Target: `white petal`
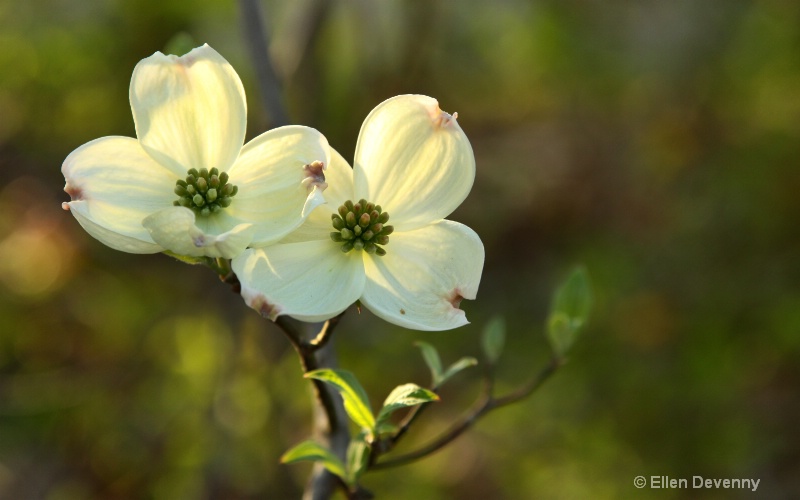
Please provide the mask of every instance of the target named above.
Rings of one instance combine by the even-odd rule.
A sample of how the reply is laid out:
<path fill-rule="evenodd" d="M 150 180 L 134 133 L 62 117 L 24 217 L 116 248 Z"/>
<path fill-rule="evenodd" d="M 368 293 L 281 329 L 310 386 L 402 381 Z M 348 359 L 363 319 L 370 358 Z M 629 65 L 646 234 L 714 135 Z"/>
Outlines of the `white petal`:
<path fill-rule="evenodd" d="M 484 248 L 478 235 L 465 225 L 446 220 L 411 231 L 391 234 L 389 243 L 385 247 L 387 254 L 383 257 L 371 255 L 365 258 L 367 281 L 361 302 L 374 313 L 387 321 L 407 328 L 419 330 L 442 330 L 451 329 L 468 323 L 464 313 L 458 306 L 461 298 L 472 299 L 476 297 L 484 261 Z"/>
<path fill-rule="evenodd" d="M 301 211 L 301 219 L 306 219 L 314 209 L 327 202 L 323 194 L 324 188 L 314 184 L 311 188 L 303 207 Z"/>
<path fill-rule="evenodd" d="M 276 241 L 298 227 L 303 221 L 305 207 L 309 212 L 319 203 L 324 201 L 323 186 L 302 181 L 307 177 L 306 166 L 318 161 L 327 166 L 330 154 L 326 138 L 316 130 L 301 126 L 287 126 L 268 131 L 245 145 L 240 156 L 229 172 L 231 183 L 239 187 L 239 191 L 228 208 L 223 211 L 227 217 L 240 221 L 252 222 L 256 226 L 252 246 L 262 246 Z"/>
<path fill-rule="evenodd" d="M 249 249 L 232 261 L 232 267 L 239 279 L 242 287 L 241 294 L 248 305 L 266 317 L 274 320 L 280 315 L 286 314 L 303 321 L 313 322 L 326 320 L 340 313 L 357 300 L 364 289 L 365 278 L 362 256 L 357 252 L 342 253 L 336 244 L 329 240 L 275 245 L 258 249 Z"/>
<path fill-rule="evenodd" d="M 145 150 L 159 162 L 172 168 L 177 175 L 185 176 L 189 168 L 218 168 L 225 172 L 236 160 L 244 140 L 246 124 L 246 101 L 241 81 L 235 71 L 226 60 L 209 46 L 205 45 L 179 57 L 158 52 L 138 63 L 134 70 L 130 87 L 130 100 L 138 138 Z"/>
<path fill-rule="evenodd" d="M 472 186 L 475 175 L 475 160 L 469 141 L 454 117 L 441 111 L 435 98 L 416 95 L 404 95 L 387 100 L 373 110 L 362 125 L 355 154 L 354 173 L 356 195 L 382 206 L 392 217 L 392 224 L 399 230 L 409 230 L 446 217 L 466 198 Z"/>
<path fill-rule="evenodd" d="M 353 185 L 353 170 L 346 160 L 334 149 L 330 147 L 330 162 L 326 173 L 326 177 L 328 184 L 328 188 L 325 193 L 329 204 L 335 213 L 338 207 L 348 200 L 356 202 Z"/>
<path fill-rule="evenodd" d="M 86 216 L 86 204 L 82 202 L 62 203 L 63 208 L 71 211 L 80 224 L 90 235 L 113 249 L 125 252 L 138 254 L 157 253 L 164 250 L 159 245 L 132 238 L 110 230 L 97 224 Z"/>
<path fill-rule="evenodd" d="M 324 192 L 326 200 L 326 204 L 320 206 L 313 211 L 302 225 L 282 239 L 282 243 L 330 239 L 330 232 L 334 231 L 331 217 L 344 202 L 354 198 L 353 189 L 352 169 L 339 153 L 331 148 L 330 153 L 330 162 L 325 172 L 326 179 L 328 186 Z"/>
<path fill-rule="evenodd" d="M 171 207 L 157 212 L 143 220 L 142 224 L 150 233 L 154 241 L 173 253 L 188 256 L 200 256 L 232 258 L 242 253 L 251 241 L 253 230 L 251 224 L 239 224 L 226 230 L 216 229 L 211 233 L 207 227 L 213 225 L 215 215 L 204 217 L 197 220 L 193 211 L 183 207 Z M 206 231 L 197 226 L 205 226 Z"/>
<path fill-rule="evenodd" d="M 124 137 L 104 137 L 90 142 L 76 149 L 66 158 L 62 166 L 62 172 L 66 180 L 65 190 L 73 200 L 64 204 L 91 235 L 107 245 L 118 250 L 134 253 L 154 253 L 164 250 L 153 241 L 141 224 L 142 220 L 151 213 L 170 206 L 177 197 L 173 191 L 177 178 L 168 170 L 149 157 L 135 139 Z"/>

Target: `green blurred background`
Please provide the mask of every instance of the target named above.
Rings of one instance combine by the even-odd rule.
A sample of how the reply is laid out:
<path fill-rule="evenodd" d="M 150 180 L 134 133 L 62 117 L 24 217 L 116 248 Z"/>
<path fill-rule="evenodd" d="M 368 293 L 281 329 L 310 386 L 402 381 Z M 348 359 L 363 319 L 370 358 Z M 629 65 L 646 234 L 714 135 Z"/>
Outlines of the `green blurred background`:
<path fill-rule="evenodd" d="M 800 494 L 800 258 L 800 3 L 789 1 L 412 1 L 333 1 L 262 2 L 292 119 L 319 129 L 346 158 L 352 158 L 361 121 L 376 104 L 396 94 L 419 93 L 435 96 L 445 111 L 456 112 L 477 156 L 478 174 L 470 196 L 452 216 L 480 233 L 488 255 L 477 301 L 463 303 L 472 325 L 441 334 L 407 331 L 351 309 L 336 332 L 340 365 L 358 374 L 376 406 L 397 383 L 428 383 L 428 372 L 412 341 L 423 339 L 439 347 L 445 362 L 480 353 L 480 330 L 495 313 L 505 315 L 510 331 L 499 375 L 500 389 L 510 389 L 530 377 L 549 358 L 543 328 L 552 290 L 574 264 L 585 263 L 594 282 L 595 308 L 591 322 L 563 369 L 528 401 L 491 414 L 444 451 L 406 468 L 368 473 L 363 484 L 386 499 L 669 498 L 797 498 Z M 59 204 L 66 199 L 59 165 L 74 148 L 103 135 L 135 136 L 127 90 L 133 66 L 183 33 L 218 50 L 240 73 L 249 99 L 249 140 L 269 127 L 244 41 L 237 2 L 223 0 L 0 1 L 0 498 L 64 500 L 98 498 L 204 499 L 297 498 L 310 466 L 278 464 L 281 453 L 309 435 L 312 402 L 293 351 L 277 329 L 248 308 L 206 269 L 184 265 L 165 256 L 136 256 L 113 251 L 89 237 Z M 479 390 L 479 369 L 472 369 L 445 387 L 441 402 L 425 414 L 398 451 L 426 442 L 464 410 Z M 723 490 L 636 490 L 632 478 L 639 476 L 761 478 L 758 492 Z"/>

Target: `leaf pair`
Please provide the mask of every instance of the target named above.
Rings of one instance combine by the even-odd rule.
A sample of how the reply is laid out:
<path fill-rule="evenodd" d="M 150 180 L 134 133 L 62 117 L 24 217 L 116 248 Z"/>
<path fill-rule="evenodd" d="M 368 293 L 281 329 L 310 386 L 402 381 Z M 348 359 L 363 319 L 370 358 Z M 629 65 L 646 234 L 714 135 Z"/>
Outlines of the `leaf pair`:
<path fill-rule="evenodd" d="M 361 474 L 365 469 L 369 459 L 370 446 L 367 442 L 363 433 L 351 441 L 348 447 L 346 464 L 329 449 L 313 440 L 304 441 L 287 451 L 281 458 L 281 463 L 292 463 L 302 461 L 320 462 L 325 468 L 333 474 L 340 477 L 351 488 L 355 487 Z"/>
<path fill-rule="evenodd" d="M 289 463 L 306 460 L 319 462 L 332 473 L 340 477 L 352 488 L 356 485 L 359 477 L 368 464 L 372 444 L 375 439 L 392 428 L 389 424 L 389 418 L 397 410 L 430 402 L 440 399 L 435 393 L 412 383 L 401 385 L 395 388 L 386 399 L 376 417 L 373 413 L 367 394 L 353 373 L 343 370 L 321 369 L 306 373 L 305 377 L 322 381 L 330 384 L 336 388 L 342 396 L 345 410 L 349 417 L 360 429 L 359 435 L 351 441 L 348 448 L 346 464 L 330 450 L 314 441 L 305 441 L 286 452 L 280 460 L 284 463 Z"/>
<path fill-rule="evenodd" d="M 395 388 L 386 399 L 376 418 L 373 414 L 370 403 L 365 391 L 355 376 L 350 371 L 329 369 L 321 369 L 306 373 L 305 377 L 322 381 L 333 385 L 339 392 L 343 398 L 345 410 L 350 418 L 366 435 L 369 440 L 379 434 L 382 426 L 387 422 L 392 413 L 399 409 L 438 400 L 440 398 L 433 392 L 412 383 L 401 385 Z"/>
<path fill-rule="evenodd" d="M 443 370 L 441 360 L 437 350 L 434 346 L 426 342 L 419 341 L 414 344 L 420 348 L 423 357 L 431 372 L 432 378 L 432 386 L 435 391 L 442 386 L 442 384 L 459 372 L 478 363 L 476 359 L 472 357 L 463 357 L 448 367 L 447 370 Z"/>

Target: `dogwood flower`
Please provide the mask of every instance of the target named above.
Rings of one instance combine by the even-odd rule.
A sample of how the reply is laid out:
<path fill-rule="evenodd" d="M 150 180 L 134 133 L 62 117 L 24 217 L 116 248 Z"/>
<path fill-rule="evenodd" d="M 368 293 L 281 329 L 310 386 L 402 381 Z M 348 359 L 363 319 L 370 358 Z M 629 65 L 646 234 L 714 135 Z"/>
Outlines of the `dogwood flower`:
<path fill-rule="evenodd" d="M 63 204 L 89 234 L 114 249 L 134 253 L 171 252 L 178 255 L 233 258 L 247 247 L 273 243 L 298 227 L 314 208 L 323 202 L 324 174 L 330 155 L 326 139 L 317 131 L 303 126 L 287 126 L 268 131 L 243 146 L 246 126 L 246 104 L 243 85 L 231 65 L 207 44 L 179 57 L 158 52 L 138 63 L 132 74 L 129 96 L 138 139 L 115 136 L 99 138 L 76 149 L 64 160 L 62 171 L 71 200 Z"/>
<path fill-rule="evenodd" d="M 233 268 L 241 283 L 243 300 L 252 308 L 273 320 L 284 314 L 306 321 L 320 321 L 336 316 L 357 300 L 376 315 L 396 325 L 419 330 L 446 330 L 469 323 L 459 305 L 462 298 L 475 299 L 484 261 L 484 248 L 478 235 L 465 225 L 444 219 L 467 197 L 475 177 L 475 161 L 469 141 L 453 116 L 442 111 L 434 98 L 406 94 L 387 100 L 375 108 L 363 123 L 357 144 L 353 169 L 334 149 L 326 175 L 329 186 L 326 196 L 329 203 L 316 209 L 301 227 L 276 244 L 262 249 L 249 249 L 233 260 Z"/>

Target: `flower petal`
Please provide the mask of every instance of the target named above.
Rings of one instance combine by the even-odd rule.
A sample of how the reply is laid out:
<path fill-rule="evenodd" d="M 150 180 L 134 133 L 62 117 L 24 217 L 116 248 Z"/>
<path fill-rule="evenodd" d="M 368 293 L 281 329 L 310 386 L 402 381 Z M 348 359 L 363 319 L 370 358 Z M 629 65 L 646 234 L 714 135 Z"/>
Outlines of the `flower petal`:
<path fill-rule="evenodd" d="M 86 204 L 82 202 L 62 203 L 63 208 L 71 211 L 79 223 L 90 235 L 106 245 L 116 250 L 131 253 L 140 254 L 155 253 L 163 251 L 160 246 L 154 243 L 148 243 L 144 241 L 126 236 L 108 229 L 96 223 L 86 215 Z"/>
<path fill-rule="evenodd" d="M 89 234 L 112 248 L 132 253 L 155 253 L 164 250 L 156 244 L 141 224 L 144 218 L 155 211 L 171 206 L 176 196 L 173 191 L 176 178 L 172 173 L 149 157 L 135 139 L 124 137 L 104 137 L 87 143 L 73 151 L 65 160 L 62 166 L 62 172 L 66 180 L 65 190 L 73 200 L 63 205 L 69 209 Z"/>
<path fill-rule="evenodd" d="M 130 87 L 130 100 L 138 138 L 144 148 L 156 161 L 170 167 L 176 175 L 184 176 L 189 168 L 216 168 L 225 171 L 234 163 L 243 144 L 246 126 L 246 104 L 244 90 L 236 72 L 224 58 L 206 44 L 183 56 L 165 55 L 159 52 L 139 62 L 134 70 Z"/>
<path fill-rule="evenodd" d="M 356 201 L 353 186 L 353 169 L 345 159 L 334 149 L 330 147 L 330 162 L 326 174 L 328 185 L 326 192 L 326 196 L 331 212 L 335 212 L 339 206 L 348 200 Z"/>
<path fill-rule="evenodd" d="M 403 95 L 384 101 L 371 112 L 363 123 L 356 148 L 354 167 L 355 191 L 357 195 L 382 206 L 392 217 L 392 224 L 399 230 L 410 230 L 448 216 L 466 197 L 472 186 L 475 175 L 475 159 L 468 139 L 453 116 L 441 111 L 435 98 L 417 95 Z"/>
<path fill-rule="evenodd" d="M 315 209 L 301 226 L 282 239 L 280 243 L 286 243 L 303 241 L 322 240 L 328 241 L 333 230 L 331 216 L 345 201 L 354 199 L 353 188 L 352 169 L 337 151 L 330 148 L 330 162 L 325 172 L 328 187 L 325 192 L 326 203 Z"/>
<path fill-rule="evenodd" d="M 287 126 L 271 130 L 250 141 L 243 149 L 240 156 L 229 172 L 230 182 L 240 187 L 239 191 L 228 208 L 223 211 L 225 216 L 240 221 L 252 222 L 256 226 L 252 246 L 261 246 L 277 241 L 303 223 L 304 209 L 309 212 L 323 201 L 324 178 L 308 178 L 314 173 L 305 168 L 318 161 L 327 166 L 330 154 L 327 141 L 323 135 L 311 128 L 300 126 Z M 328 175 L 325 170 L 319 175 Z"/>
<path fill-rule="evenodd" d="M 484 248 L 478 235 L 467 226 L 451 221 L 443 220 L 412 231 L 393 234 L 386 248 L 387 254 L 382 257 L 372 255 L 365 258 L 367 282 L 361 301 L 369 309 L 384 320 L 407 328 L 421 330 L 445 330 L 468 324 L 465 314 L 458 306 L 462 298 L 472 299 L 476 297 L 484 261 Z"/>
<path fill-rule="evenodd" d="M 359 253 L 352 252 L 343 254 L 332 241 L 328 240 L 275 245 L 259 249 L 249 249 L 232 261 L 232 268 L 240 280 L 242 297 L 249 306 L 274 321 L 280 315 L 286 314 L 303 321 L 313 322 L 326 320 L 342 312 L 359 298 L 364 288 L 365 279 L 363 261 Z"/>
<path fill-rule="evenodd" d="M 149 231 L 154 241 L 166 249 L 179 255 L 190 256 L 200 256 L 232 258 L 242 253 L 251 241 L 253 230 L 251 224 L 239 224 L 226 231 L 218 229 L 213 233 L 205 231 L 197 226 L 208 226 L 213 224 L 214 215 L 196 220 L 196 216 L 190 209 L 182 207 L 171 207 L 159 211 L 145 218 L 142 222 L 143 226 Z"/>

